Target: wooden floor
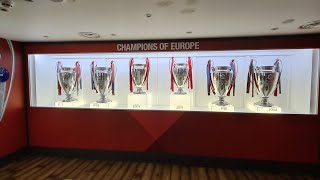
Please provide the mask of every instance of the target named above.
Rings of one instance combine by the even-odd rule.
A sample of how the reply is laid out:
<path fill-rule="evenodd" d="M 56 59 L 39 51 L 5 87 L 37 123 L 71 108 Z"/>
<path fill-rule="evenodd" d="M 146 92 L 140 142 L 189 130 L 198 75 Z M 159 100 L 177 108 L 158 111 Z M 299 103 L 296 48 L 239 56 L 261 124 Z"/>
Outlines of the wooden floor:
<path fill-rule="evenodd" d="M 317 179 L 310 175 L 292 174 L 279 173 L 275 174 L 261 171 L 249 170 L 236 170 L 217 168 L 208 168 L 202 167 L 184 166 L 173 164 L 169 164 L 134 162 L 113 161 L 95 160 L 72 159 L 68 158 L 29 155 L 17 161 L 11 163 L 4 166 L 0 167 L 0 180 L 11 179 L 28 179 L 32 180 L 39 179 L 49 179 L 53 180 L 64 179 L 74 179 L 93 180 L 100 179 L 115 180 L 119 179 L 152 180 L 163 179 L 167 180 L 171 179 L 176 180 L 190 180 L 194 179 L 207 180 L 211 179 L 218 180 L 222 180 L 263 179 L 277 179 L 281 180 L 296 179 Z"/>

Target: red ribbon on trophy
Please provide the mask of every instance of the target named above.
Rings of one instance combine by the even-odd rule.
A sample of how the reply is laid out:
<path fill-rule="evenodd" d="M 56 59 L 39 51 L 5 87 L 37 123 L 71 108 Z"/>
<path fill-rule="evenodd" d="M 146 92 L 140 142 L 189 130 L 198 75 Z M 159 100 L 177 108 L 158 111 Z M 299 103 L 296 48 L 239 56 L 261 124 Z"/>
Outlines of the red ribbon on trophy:
<path fill-rule="evenodd" d="M 251 87 L 252 93 L 252 97 L 254 97 L 254 84 L 257 87 L 259 86 L 258 85 L 255 78 L 254 69 L 256 65 L 256 61 L 253 59 L 252 58 L 249 66 L 249 69 L 247 77 L 247 84 L 246 93 L 250 93 L 250 85 Z M 259 88 L 257 88 L 257 89 L 258 93 L 259 92 Z"/>
<path fill-rule="evenodd" d="M 75 64 L 76 78 L 77 96 L 78 94 L 80 89 L 82 89 L 82 84 L 81 71 L 81 67 L 79 62 L 77 61 Z"/>
<path fill-rule="evenodd" d="M 191 57 L 188 57 L 188 64 L 189 68 L 188 79 L 188 88 L 193 89 L 193 79 L 192 76 L 193 78 L 192 69 L 192 62 Z"/>
<path fill-rule="evenodd" d="M 90 64 L 91 74 L 91 89 L 96 91 L 97 94 L 98 92 L 95 87 L 94 80 L 94 69 L 96 65 L 94 60 L 93 62 L 92 60 L 91 66 Z"/>
<path fill-rule="evenodd" d="M 173 93 L 174 90 L 174 83 L 176 83 L 174 79 L 173 72 L 174 58 L 173 56 L 169 62 L 170 74 L 170 88 Z"/>
<path fill-rule="evenodd" d="M 57 63 L 57 84 L 58 94 L 59 96 L 62 95 L 62 90 L 61 86 L 59 82 L 58 73 L 59 73 L 59 69 L 62 68 L 62 64 L 59 60 Z"/>
<path fill-rule="evenodd" d="M 134 63 L 134 59 L 132 58 L 131 57 L 129 64 L 129 84 L 130 92 L 133 92 L 133 83 L 135 83 L 132 78 L 132 67 Z M 150 68 L 150 63 L 148 58 L 147 57 L 145 61 L 146 63 L 146 75 L 144 81 L 145 83 L 146 81 L 146 89 L 148 90 L 149 85 L 148 80 Z"/>
<path fill-rule="evenodd" d="M 237 73 L 237 68 L 236 63 L 234 59 L 232 59 L 230 63 L 231 70 L 233 71 L 233 75 L 232 80 L 227 93 L 227 96 L 230 96 L 231 90 L 233 90 L 233 96 L 235 96 L 235 89 Z"/>

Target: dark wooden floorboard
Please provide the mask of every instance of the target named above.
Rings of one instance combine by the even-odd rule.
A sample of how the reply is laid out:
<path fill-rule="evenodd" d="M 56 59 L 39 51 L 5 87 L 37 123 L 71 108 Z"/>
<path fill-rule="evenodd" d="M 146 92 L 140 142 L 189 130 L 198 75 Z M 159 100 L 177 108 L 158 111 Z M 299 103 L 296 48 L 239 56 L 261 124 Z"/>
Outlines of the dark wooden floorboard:
<path fill-rule="evenodd" d="M 270 172 L 246 169 L 209 168 L 205 167 L 188 166 L 176 164 L 161 163 L 120 161 L 94 160 L 90 160 L 43 156 L 31 155 L 24 156 L 25 157 L 8 164 L 4 166 L 0 167 L 0 180 L 12 179 L 23 180 L 40 180 L 44 179 L 49 180 L 61 180 L 65 179 L 88 180 L 244 180 L 278 180 L 309 180 L 318 179 L 308 174 L 287 173 L 281 172 L 274 173 Z"/>

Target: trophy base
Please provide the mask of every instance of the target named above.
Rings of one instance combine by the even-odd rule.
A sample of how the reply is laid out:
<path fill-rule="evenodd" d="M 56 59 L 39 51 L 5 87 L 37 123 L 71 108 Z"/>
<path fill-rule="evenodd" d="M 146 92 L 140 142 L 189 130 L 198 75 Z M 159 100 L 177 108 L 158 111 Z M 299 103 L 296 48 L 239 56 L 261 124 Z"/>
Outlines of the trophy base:
<path fill-rule="evenodd" d="M 148 93 L 137 94 L 133 93 L 128 95 L 128 99 L 127 104 L 129 109 L 146 109 L 151 108 L 152 102 L 152 94 Z"/>
<path fill-rule="evenodd" d="M 192 94 L 184 94 L 184 96 L 180 96 L 183 94 L 175 94 L 175 93 L 170 95 L 170 109 L 175 110 L 190 110 L 193 105 L 193 98 Z"/>
<path fill-rule="evenodd" d="M 111 102 L 101 103 L 96 102 L 90 103 L 90 108 L 94 108 L 105 109 L 112 108 L 116 108 L 118 104 L 116 103 L 118 102 L 113 102 L 109 101 Z"/>
<path fill-rule="evenodd" d="M 281 107 L 277 106 L 263 106 L 257 105 L 257 103 L 253 104 L 248 105 L 248 108 L 253 111 L 255 112 L 262 113 L 281 113 L 282 111 Z"/>
<path fill-rule="evenodd" d="M 234 112 L 234 106 L 230 105 L 231 104 L 227 105 L 222 105 L 224 106 L 217 105 L 213 103 L 209 103 L 209 108 L 211 111 L 222 112 Z"/>
<path fill-rule="evenodd" d="M 134 94 L 145 94 L 147 93 L 143 91 L 142 88 L 137 88 L 137 91 L 135 92 L 132 93 Z"/>
<path fill-rule="evenodd" d="M 83 105 L 78 101 L 73 101 L 69 102 L 59 101 L 60 102 L 55 102 L 55 107 L 77 107 L 81 105 Z"/>
<path fill-rule="evenodd" d="M 73 102 L 78 100 L 75 98 L 74 98 L 70 97 L 72 98 L 67 98 L 61 101 L 64 102 Z"/>

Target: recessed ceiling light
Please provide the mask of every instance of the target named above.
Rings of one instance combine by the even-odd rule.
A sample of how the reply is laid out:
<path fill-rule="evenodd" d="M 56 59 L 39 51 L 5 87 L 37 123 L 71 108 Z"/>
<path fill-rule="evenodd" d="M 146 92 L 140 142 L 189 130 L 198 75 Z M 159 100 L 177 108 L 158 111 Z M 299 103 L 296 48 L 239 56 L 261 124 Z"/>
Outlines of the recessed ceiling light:
<path fill-rule="evenodd" d="M 279 30 L 281 28 L 276 27 L 275 28 L 271 28 L 270 30 L 275 31 L 275 30 Z"/>
<path fill-rule="evenodd" d="M 146 13 L 145 16 L 149 18 L 153 15 L 150 13 Z"/>
<path fill-rule="evenodd" d="M 188 31 L 185 33 L 190 34 L 192 33 L 192 31 Z"/>
<path fill-rule="evenodd" d="M 45 38 L 49 38 L 50 37 L 46 35 L 42 36 Z"/>
<path fill-rule="evenodd" d="M 79 35 L 87 38 L 99 38 L 102 36 L 100 34 L 92 32 L 79 32 Z"/>
<path fill-rule="evenodd" d="M 309 22 L 305 24 L 298 27 L 300 29 L 307 29 L 320 28 L 320 20 L 315 21 Z"/>
<path fill-rule="evenodd" d="M 61 3 L 66 2 L 66 0 L 50 0 L 53 2 Z"/>
<path fill-rule="evenodd" d="M 284 21 L 283 20 L 282 24 L 287 24 L 291 23 L 295 21 L 295 19 L 288 19 Z"/>
<path fill-rule="evenodd" d="M 116 36 L 116 34 L 109 34 L 112 36 Z"/>
<path fill-rule="evenodd" d="M 30 2 L 34 2 L 34 0 L 26 0 L 24 1 Z"/>

